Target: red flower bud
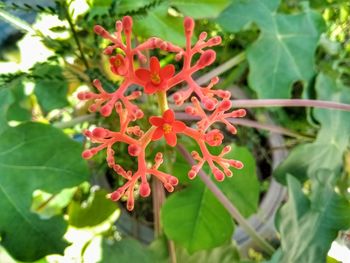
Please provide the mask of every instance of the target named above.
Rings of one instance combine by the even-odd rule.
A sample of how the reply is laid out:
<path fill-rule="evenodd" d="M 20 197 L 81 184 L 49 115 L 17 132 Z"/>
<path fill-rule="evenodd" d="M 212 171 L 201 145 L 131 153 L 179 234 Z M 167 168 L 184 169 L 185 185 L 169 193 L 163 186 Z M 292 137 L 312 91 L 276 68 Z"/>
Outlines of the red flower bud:
<path fill-rule="evenodd" d="M 132 144 L 128 146 L 128 153 L 132 156 L 137 156 L 139 155 L 141 151 L 141 147 L 140 146 L 135 144 Z"/>
<path fill-rule="evenodd" d="M 216 57 L 216 52 L 210 49 L 205 51 L 204 51 L 200 58 L 199 59 L 197 63 L 197 64 L 199 68 L 203 68 L 211 64 L 215 61 Z"/>

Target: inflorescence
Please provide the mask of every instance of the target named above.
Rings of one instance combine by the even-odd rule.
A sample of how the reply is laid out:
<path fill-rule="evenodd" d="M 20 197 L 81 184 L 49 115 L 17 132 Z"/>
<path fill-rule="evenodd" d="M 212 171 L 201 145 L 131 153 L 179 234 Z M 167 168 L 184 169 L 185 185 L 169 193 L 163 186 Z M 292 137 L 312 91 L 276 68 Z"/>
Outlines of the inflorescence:
<path fill-rule="evenodd" d="M 123 77 L 123 81 L 113 93 L 106 92 L 98 79 L 94 80 L 93 84 L 98 92 L 80 92 L 77 97 L 82 100 L 94 100 L 88 109 L 93 112 L 99 111 L 103 117 L 108 117 L 114 109 L 119 117 L 120 125 L 119 131 L 113 131 L 100 127 L 85 131 L 85 136 L 98 146 L 85 150 L 82 154 L 83 158 L 88 159 L 92 157 L 101 150 L 106 149 L 106 159 L 108 164 L 114 171 L 125 179 L 126 183 L 107 196 L 112 200 L 116 201 L 126 194 L 127 200 L 127 209 L 131 211 L 134 207 L 134 191 L 140 179 L 139 194 L 143 197 L 149 196 L 151 191 L 148 181 L 147 176 L 152 175 L 162 182 L 165 188 L 171 193 L 179 180 L 174 176 L 158 170 L 163 161 L 163 156 L 161 152 L 156 153 L 153 166 L 148 167 L 145 157 L 145 150 L 152 141 L 160 140 L 164 137 L 168 145 L 176 146 L 178 134 L 185 135 L 195 140 L 198 144 L 201 153 L 193 151 L 191 156 L 198 162 L 187 172 L 190 179 L 194 178 L 205 163 L 208 164 L 215 178 L 219 181 L 223 181 L 225 176 L 233 176 L 230 167 L 240 169 L 244 166 L 240 161 L 224 158 L 226 154 L 231 151 L 231 146 L 225 146 L 219 155 L 212 155 L 206 146 L 220 146 L 225 136 L 220 130 L 209 128 L 218 121 L 225 124 L 229 132 L 235 134 L 238 130 L 226 119 L 244 117 L 246 113 L 245 109 L 231 110 L 230 92 L 223 90 L 213 90 L 213 86 L 219 82 L 218 77 L 213 78 L 206 87 L 199 86 L 192 77 L 194 73 L 212 64 L 215 60 L 217 54 L 209 48 L 221 44 L 221 38 L 217 36 L 207 39 L 207 33 L 203 32 L 199 35 L 199 39 L 192 47 L 191 40 L 195 24 L 193 19 L 188 17 L 184 18 L 184 28 L 187 46 L 183 48 L 156 37 L 152 37 L 144 42 L 133 47 L 131 39 L 133 22 L 131 17 L 125 16 L 121 21 L 116 21 L 116 31 L 112 35 L 99 25 L 94 26 L 94 32 L 112 43 L 104 50 L 104 54 L 110 56 L 110 66 L 113 73 Z M 134 102 L 142 95 L 142 91 L 134 91 L 125 96 L 129 87 L 135 84 L 142 87 L 145 94 L 150 95 L 157 94 L 162 116 L 152 116 L 148 119 L 151 126 L 146 132 L 140 127 L 131 123 L 144 117 L 144 113 Z M 176 120 L 174 111 L 168 107 L 167 98 L 167 91 L 182 83 L 187 84 L 186 88 L 175 92 L 172 97 L 177 106 L 181 105 L 189 99 L 193 105 L 185 108 L 186 113 L 200 118 L 195 128 L 187 126 L 184 122 Z M 183 60 L 182 70 L 175 72 L 175 66 L 171 64 L 161 67 L 157 57 L 150 57 L 148 68 L 135 68 L 134 60 L 136 56 L 141 63 L 146 63 L 148 59 L 144 54 L 146 50 L 158 49 L 174 53 L 176 61 Z M 129 155 L 136 158 L 138 163 L 138 168 L 135 172 L 126 170 L 120 165 L 115 162 L 113 145 L 118 142 L 127 144 Z M 201 55 L 195 63 L 191 62 L 196 53 Z"/>

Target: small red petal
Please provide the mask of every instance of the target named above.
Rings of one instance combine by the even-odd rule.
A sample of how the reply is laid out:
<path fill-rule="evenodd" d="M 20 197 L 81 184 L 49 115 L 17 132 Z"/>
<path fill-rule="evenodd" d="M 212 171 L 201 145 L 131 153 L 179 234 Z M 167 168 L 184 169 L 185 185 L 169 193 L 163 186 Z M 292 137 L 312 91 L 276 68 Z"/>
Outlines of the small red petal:
<path fill-rule="evenodd" d="M 165 67 L 160 70 L 160 78 L 163 80 L 167 80 L 173 76 L 175 72 L 175 68 L 174 65 L 170 64 L 171 65 L 166 65 Z"/>
<path fill-rule="evenodd" d="M 156 72 L 157 74 L 160 70 L 160 65 L 157 57 L 153 56 L 152 58 L 151 56 L 150 63 L 150 71 L 152 72 Z"/>
<path fill-rule="evenodd" d="M 144 92 L 147 94 L 152 94 L 158 91 L 159 90 L 159 86 L 157 84 L 157 86 L 152 83 L 153 82 L 149 82 L 145 85 L 144 90 Z"/>
<path fill-rule="evenodd" d="M 160 117 L 152 116 L 149 119 L 150 124 L 151 124 L 155 126 L 162 126 L 164 123 L 164 119 Z"/>
<path fill-rule="evenodd" d="M 140 78 L 140 80 L 145 82 L 150 81 L 150 71 L 146 69 L 142 68 L 135 70 L 135 75 L 136 75 L 139 80 Z"/>
<path fill-rule="evenodd" d="M 171 109 L 166 110 L 163 114 L 163 118 L 166 123 L 173 123 L 175 119 L 175 115 L 173 110 Z"/>
<path fill-rule="evenodd" d="M 176 133 L 174 132 L 169 132 L 171 133 L 164 134 L 166 141 L 169 145 L 173 147 L 177 144 L 177 140 Z"/>
<path fill-rule="evenodd" d="M 186 128 L 186 127 L 185 123 L 176 120 L 176 122 L 175 120 L 172 124 L 173 131 L 177 133 L 177 132 L 181 132 L 185 130 Z"/>
<path fill-rule="evenodd" d="M 154 132 L 152 136 L 152 139 L 153 141 L 158 140 L 163 136 L 164 132 L 162 127 L 158 127 Z"/>

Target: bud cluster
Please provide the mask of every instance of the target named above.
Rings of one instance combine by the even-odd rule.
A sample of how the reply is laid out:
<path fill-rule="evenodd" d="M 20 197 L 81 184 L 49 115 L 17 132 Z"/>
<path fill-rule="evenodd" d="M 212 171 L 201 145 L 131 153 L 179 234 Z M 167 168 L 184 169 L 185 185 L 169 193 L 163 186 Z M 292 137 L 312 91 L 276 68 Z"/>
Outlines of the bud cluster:
<path fill-rule="evenodd" d="M 127 16 L 116 22 L 114 33 L 110 33 L 101 26 L 95 25 L 94 32 L 111 43 L 108 47 L 104 49 L 104 54 L 110 56 L 109 60 L 111 71 L 115 74 L 123 77 L 123 81 L 115 92 L 107 92 L 102 86 L 99 80 L 92 81 L 97 92 L 86 91 L 78 94 L 78 99 L 94 101 L 88 109 L 92 112 L 99 111 L 105 118 L 115 111 L 119 117 L 120 126 L 119 131 L 113 131 L 100 127 L 84 133 L 96 146 L 86 150 L 81 155 L 86 159 L 91 158 L 100 151 L 106 149 L 106 160 L 109 167 L 126 180 L 124 185 L 107 196 L 115 202 L 125 195 L 127 200 L 127 209 L 131 211 L 134 207 L 134 192 L 138 191 L 141 197 L 148 197 L 151 191 L 148 181 L 148 176 L 153 176 L 160 180 L 168 191 L 172 193 L 179 180 L 174 176 L 158 170 L 163 161 L 163 154 L 159 152 L 155 154 L 154 163 L 151 167 L 146 160 L 146 149 L 151 142 L 164 138 L 168 145 L 175 146 L 177 142 L 177 135 L 185 135 L 193 139 L 198 143 L 201 153 L 192 152 L 192 156 L 198 163 L 192 167 L 188 174 L 189 178 L 193 179 L 204 164 L 208 163 L 215 178 L 219 181 L 223 181 L 225 176 L 233 176 L 230 167 L 241 169 L 244 165 L 236 160 L 227 159 L 223 157 L 232 149 L 228 146 L 224 147 L 221 153 L 216 156 L 210 153 L 207 146 L 220 146 L 225 136 L 220 130 L 211 128 L 213 124 L 218 122 L 223 123 L 233 135 L 237 132 L 236 128 L 227 120 L 231 118 L 244 117 L 246 113 L 243 109 L 231 110 L 230 92 L 223 90 L 213 90 L 214 85 L 218 83 L 218 77 L 213 78 L 206 87 L 199 86 L 193 78 L 194 73 L 210 65 L 215 61 L 216 55 L 215 51 L 209 48 L 221 44 L 221 37 L 207 38 L 207 32 L 201 33 L 197 42 L 192 46 L 191 41 L 195 24 L 193 19 L 188 17 L 184 18 L 184 31 L 186 39 L 185 49 L 156 37 L 151 38 L 133 47 L 131 38 L 133 22 L 131 17 Z M 142 91 L 134 91 L 130 93 L 127 89 L 133 85 L 141 86 L 146 95 L 158 94 L 159 106 L 162 110 L 162 116 L 150 116 L 149 121 L 151 125 L 148 130 L 143 130 L 140 126 L 130 124 L 144 117 L 144 113 L 135 102 L 142 95 Z M 195 128 L 188 126 L 182 121 L 176 120 L 174 110 L 168 108 L 166 93 L 170 91 L 173 95 L 174 103 L 179 106 L 189 99 L 193 105 L 186 108 L 186 113 L 200 118 Z M 127 144 L 128 154 L 137 159 L 137 171 L 125 170 L 120 164 L 116 163 L 113 147 L 117 143 Z M 154 57 L 147 59 L 144 51 L 156 49 L 174 53 L 176 61 L 184 60 L 180 71 L 175 73 L 175 66 L 171 64 L 161 67 L 158 58 Z M 148 68 L 135 68 L 135 58 L 142 63 L 150 62 Z M 178 90 L 177 86 L 182 83 L 186 84 L 186 89 Z M 200 54 L 199 60 L 193 62 L 194 54 Z"/>

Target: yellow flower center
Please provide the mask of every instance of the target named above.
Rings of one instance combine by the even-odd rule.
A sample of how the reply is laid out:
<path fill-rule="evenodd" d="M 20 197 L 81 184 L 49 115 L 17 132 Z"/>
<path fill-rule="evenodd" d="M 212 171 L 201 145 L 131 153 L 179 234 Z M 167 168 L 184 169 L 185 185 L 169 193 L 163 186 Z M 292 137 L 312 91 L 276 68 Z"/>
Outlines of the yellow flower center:
<path fill-rule="evenodd" d="M 117 67 L 121 66 L 122 62 L 123 61 L 119 58 L 118 57 L 115 61 L 115 66 Z"/>
<path fill-rule="evenodd" d="M 215 140 L 213 141 L 219 141 L 221 138 L 219 134 L 215 134 L 213 139 Z"/>
<path fill-rule="evenodd" d="M 169 134 L 172 130 L 172 126 L 169 124 L 163 124 L 163 128 L 164 134 Z"/>
<path fill-rule="evenodd" d="M 158 73 L 152 73 L 150 77 L 151 78 L 151 82 L 154 84 L 159 84 L 161 81 L 160 77 Z"/>

